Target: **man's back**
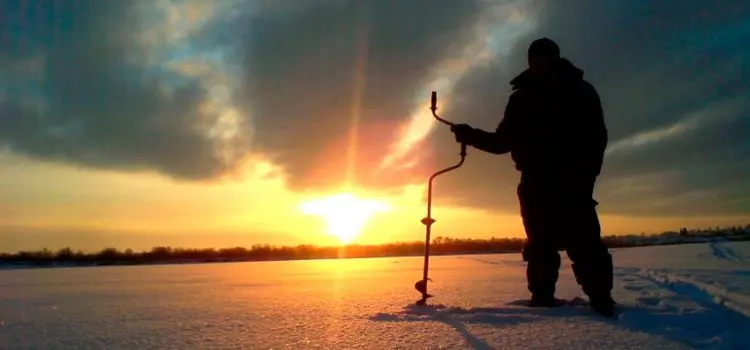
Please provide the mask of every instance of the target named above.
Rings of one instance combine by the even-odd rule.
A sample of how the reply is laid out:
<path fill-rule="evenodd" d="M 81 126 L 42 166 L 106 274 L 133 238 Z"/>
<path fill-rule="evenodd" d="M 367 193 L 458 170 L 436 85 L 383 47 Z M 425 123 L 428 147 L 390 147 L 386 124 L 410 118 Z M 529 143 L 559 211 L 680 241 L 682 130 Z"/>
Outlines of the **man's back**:
<path fill-rule="evenodd" d="M 598 95 L 593 86 L 583 79 L 583 72 L 562 58 L 550 78 L 542 79 L 536 78 L 526 71 L 511 81 L 515 91 L 511 96 L 506 109 L 505 118 L 498 127 L 498 137 L 506 138 L 509 142 L 510 152 L 518 170 L 522 172 L 524 177 L 550 180 L 559 179 L 565 182 L 577 179 L 593 181 L 600 171 L 607 142 L 607 131 L 604 123 L 602 109 Z"/>

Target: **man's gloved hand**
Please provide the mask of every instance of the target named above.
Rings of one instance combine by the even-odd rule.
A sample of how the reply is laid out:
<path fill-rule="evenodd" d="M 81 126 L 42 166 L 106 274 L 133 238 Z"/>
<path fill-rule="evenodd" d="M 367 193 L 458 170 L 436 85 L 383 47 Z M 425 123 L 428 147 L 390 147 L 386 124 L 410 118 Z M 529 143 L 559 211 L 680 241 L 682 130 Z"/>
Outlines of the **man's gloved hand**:
<path fill-rule="evenodd" d="M 466 124 L 458 124 L 451 127 L 451 130 L 454 134 L 456 142 L 471 145 L 474 137 L 475 132 L 474 128 Z"/>

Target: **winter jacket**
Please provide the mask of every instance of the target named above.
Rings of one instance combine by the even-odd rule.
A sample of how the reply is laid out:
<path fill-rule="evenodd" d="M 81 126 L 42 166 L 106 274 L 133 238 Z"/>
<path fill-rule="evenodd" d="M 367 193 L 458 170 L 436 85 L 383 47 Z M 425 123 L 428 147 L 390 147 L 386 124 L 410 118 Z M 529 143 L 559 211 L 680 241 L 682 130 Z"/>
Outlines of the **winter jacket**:
<path fill-rule="evenodd" d="M 473 135 L 471 145 L 476 148 L 495 154 L 504 154 L 509 152 L 517 168 L 522 174 L 522 180 L 548 182 L 567 182 L 581 180 L 593 182 L 600 173 L 608 138 L 599 95 L 593 86 L 583 79 L 583 71 L 565 59 L 560 59 L 554 68 L 551 77 L 542 80 L 533 76 L 528 69 L 510 81 L 514 91 L 509 98 L 503 118 L 493 133 L 479 130 Z"/>

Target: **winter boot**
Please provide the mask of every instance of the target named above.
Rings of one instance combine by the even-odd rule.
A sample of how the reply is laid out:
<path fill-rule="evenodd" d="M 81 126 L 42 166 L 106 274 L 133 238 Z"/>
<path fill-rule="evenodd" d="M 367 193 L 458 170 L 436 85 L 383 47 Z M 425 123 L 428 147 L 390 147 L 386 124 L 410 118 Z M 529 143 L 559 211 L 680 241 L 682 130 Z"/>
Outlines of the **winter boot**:
<path fill-rule="evenodd" d="M 530 307 L 539 307 L 550 308 L 562 306 L 564 302 L 551 296 L 532 295 L 528 305 Z"/>
<path fill-rule="evenodd" d="M 616 315 L 616 303 L 609 294 L 602 294 L 600 295 L 593 295 L 589 297 L 591 309 L 601 315 L 607 317 L 612 317 Z"/>

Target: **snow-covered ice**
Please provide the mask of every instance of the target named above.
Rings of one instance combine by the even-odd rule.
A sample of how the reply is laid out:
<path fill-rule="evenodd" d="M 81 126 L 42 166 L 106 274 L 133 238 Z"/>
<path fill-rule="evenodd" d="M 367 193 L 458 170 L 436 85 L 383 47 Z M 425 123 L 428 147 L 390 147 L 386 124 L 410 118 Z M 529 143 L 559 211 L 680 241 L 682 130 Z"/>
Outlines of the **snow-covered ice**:
<path fill-rule="evenodd" d="M 750 243 L 716 242 L 705 244 L 635 248 L 612 250 L 616 266 L 615 299 L 624 304 L 618 320 L 607 320 L 592 313 L 584 306 L 570 306 L 554 309 L 533 309 L 517 306 L 517 301 L 526 297 L 524 265 L 518 254 L 432 257 L 431 264 L 433 304 L 421 308 L 412 304 L 419 296 L 412 286 L 421 276 L 421 257 L 337 260 L 17 270 L 0 270 L 0 349 L 326 349 L 547 348 L 608 349 L 706 348 L 727 349 L 750 348 Z M 582 295 L 571 273 L 567 259 L 563 262 L 557 297 L 570 298 Z"/>

